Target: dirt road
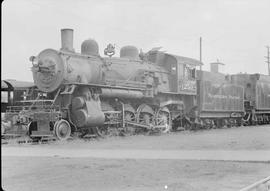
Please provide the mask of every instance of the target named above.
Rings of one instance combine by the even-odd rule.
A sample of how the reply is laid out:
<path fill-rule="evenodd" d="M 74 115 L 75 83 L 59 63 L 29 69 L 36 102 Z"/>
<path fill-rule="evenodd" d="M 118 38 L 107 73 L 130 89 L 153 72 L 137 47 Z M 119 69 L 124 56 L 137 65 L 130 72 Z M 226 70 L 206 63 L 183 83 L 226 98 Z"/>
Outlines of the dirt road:
<path fill-rule="evenodd" d="M 44 145 L 2 145 L 2 187 L 7 191 L 27 191 L 66 190 L 71 191 L 76 190 L 127 191 L 165 190 L 190 191 L 197 190 L 214 191 L 218 190 L 225 191 L 238 190 L 258 180 L 270 175 L 270 126 L 237 128 L 195 132 L 185 132 L 155 136 L 112 137 L 105 139 L 96 139 L 88 141 L 76 140 L 65 142 L 55 142 Z"/>
<path fill-rule="evenodd" d="M 174 191 L 193 191 L 197 190 L 210 191 L 232 191 L 238 190 L 252 183 L 269 175 L 270 169 L 270 163 L 225 162 L 217 161 L 194 161 L 172 160 L 145 160 L 125 159 L 121 160 L 109 159 L 78 158 L 58 157 L 2 157 L 2 172 L 4 176 L 2 176 L 2 187 L 7 191 L 60 191 L 64 190 L 71 191 L 96 191 L 98 190 L 105 191 L 163 191 L 167 190 Z"/>
<path fill-rule="evenodd" d="M 89 141 L 79 140 L 74 140 L 66 142 L 57 142 L 47 145 L 42 145 L 41 147 L 55 148 L 82 149 L 84 148 L 89 149 L 124 149 L 129 150 L 134 149 L 163 150 L 270 150 L 270 126 L 256 126 L 252 127 L 245 127 L 226 129 L 216 129 L 193 132 L 189 131 L 158 135 L 149 136 L 139 135 L 135 136 L 119 137 L 109 137 L 105 139 L 90 139 Z"/>
<path fill-rule="evenodd" d="M 2 156 L 15 156 L 38 157 L 52 157 L 56 156 L 60 157 L 79 158 L 92 158 L 115 159 L 165 159 L 188 160 L 210 160 L 233 161 L 266 162 L 270 162 L 270 151 L 264 150 L 251 151 L 245 150 L 232 151 L 224 150 L 125 150 L 121 149 L 117 150 L 116 149 L 112 150 L 90 149 L 79 149 L 47 148 L 43 148 L 37 147 L 33 148 L 21 147 L 10 147 L 8 148 L 2 148 Z"/>

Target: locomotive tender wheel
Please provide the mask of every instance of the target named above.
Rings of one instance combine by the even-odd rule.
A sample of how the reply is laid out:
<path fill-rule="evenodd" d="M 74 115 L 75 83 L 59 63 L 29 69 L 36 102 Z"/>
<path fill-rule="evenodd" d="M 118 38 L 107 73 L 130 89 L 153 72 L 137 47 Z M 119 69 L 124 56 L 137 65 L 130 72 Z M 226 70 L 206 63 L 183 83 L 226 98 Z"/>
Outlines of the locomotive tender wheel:
<path fill-rule="evenodd" d="M 71 129 L 70 125 L 66 120 L 62 119 L 58 121 L 57 121 L 54 126 L 54 131 L 57 138 L 62 141 L 65 140 L 66 140 L 70 137 L 71 133 Z"/>

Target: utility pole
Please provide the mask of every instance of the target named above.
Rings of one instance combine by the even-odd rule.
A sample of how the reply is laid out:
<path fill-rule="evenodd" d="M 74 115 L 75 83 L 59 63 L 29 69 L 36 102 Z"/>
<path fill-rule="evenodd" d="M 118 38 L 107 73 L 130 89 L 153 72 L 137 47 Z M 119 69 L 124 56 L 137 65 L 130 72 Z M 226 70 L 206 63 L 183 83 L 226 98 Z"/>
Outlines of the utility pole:
<path fill-rule="evenodd" d="M 200 37 L 200 62 L 202 62 L 202 37 Z M 200 64 L 200 70 L 202 70 L 202 66 Z M 269 47 L 268 46 L 268 48 L 269 48 Z M 269 57 L 269 56 L 268 55 L 268 57 Z"/>
<path fill-rule="evenodd" d="M 266 46 L 267 50 L 267 56 L 264 57 L 267 59 L 266 63 L 268 64 L 268 75 L 270 75 L 270 47 L 268 46 Z"/>

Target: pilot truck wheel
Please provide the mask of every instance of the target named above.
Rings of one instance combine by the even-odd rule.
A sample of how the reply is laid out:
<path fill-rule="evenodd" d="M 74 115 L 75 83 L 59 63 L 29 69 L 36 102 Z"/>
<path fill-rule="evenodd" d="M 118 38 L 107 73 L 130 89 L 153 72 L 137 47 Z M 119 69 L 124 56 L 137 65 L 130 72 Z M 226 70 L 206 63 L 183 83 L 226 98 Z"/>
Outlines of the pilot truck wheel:
<path fill-rule="evenodd" d="M 62 119 L 58 121 L 57 121 L 54 126 L 54 129 L 55 135 L 59 140 L 64 141 L 62 140 L 66 140 L 70 137 L 71 133 L 71 127 L 70 125 L 66 120 Z"/>

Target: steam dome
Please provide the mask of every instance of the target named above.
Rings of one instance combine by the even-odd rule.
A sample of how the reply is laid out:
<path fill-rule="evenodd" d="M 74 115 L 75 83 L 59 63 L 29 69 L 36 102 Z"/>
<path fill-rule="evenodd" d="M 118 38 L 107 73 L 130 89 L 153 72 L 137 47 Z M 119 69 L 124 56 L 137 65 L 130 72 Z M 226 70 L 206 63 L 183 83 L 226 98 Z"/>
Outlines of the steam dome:
<path fill-rule="evenodd" d="M 99 47 L 97 42 L 93 39 L 89 39 L 84 41 L 83 42 L 81 45 L 81 54 L 88 55 L 96 56 L 99 55 Z"/>
<path fill-rule="evenodd" d="M 139 54 L 138 49 L 134 46 L 125 46 L 121 48 L 120 53 L 120 57 L 123 58 L 128 58 L 139 59 Z"/>

